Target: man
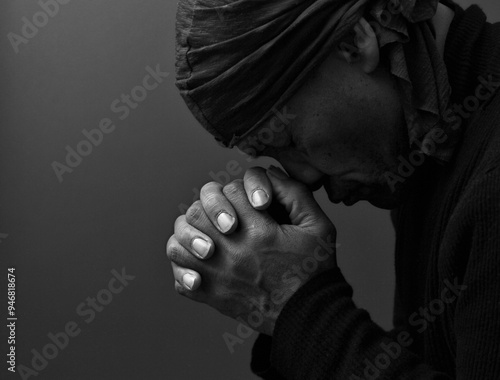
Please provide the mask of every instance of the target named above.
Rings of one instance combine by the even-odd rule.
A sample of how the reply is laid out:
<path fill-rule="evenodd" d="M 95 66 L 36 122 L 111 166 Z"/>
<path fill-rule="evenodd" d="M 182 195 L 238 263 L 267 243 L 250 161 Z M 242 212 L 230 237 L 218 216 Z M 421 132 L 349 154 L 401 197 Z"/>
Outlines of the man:
<path fill-rule="evenodd" d="M 284 0 L 252 1 L 184 0 L 179 3 L 177 31 L 177 85 L 188 106 L 202 125 L 227 147 L 236 146 L 249 154 L 274 157 L 286 170 L 251 168 L 242 179 L 223 186 L 213 182 L 202 187 L 200 199 L 175 221 L 175 232 L 166 245 L 178 292 L 252 326 L 261 333 L 253 349 L 252 370 L 264 379 L 500 379 L 500 131 L 498 119 L 500 112 L 500 25 L 487 24 L 485 15 L 476 5 L 465 11 L 450 1 Z M 335 262 L 336 230 L 310 193 L 324 185 L 331 201 L 349 205 L 364 199 L 376 206 L 391 209 L 396 232 L 396 288 L 393 331 L 386 332 L 372 321 L 367 312 L 353 305 L 352 290 Z M 273 204 L 284 206 L 289 221 L 277 223 Z"/>

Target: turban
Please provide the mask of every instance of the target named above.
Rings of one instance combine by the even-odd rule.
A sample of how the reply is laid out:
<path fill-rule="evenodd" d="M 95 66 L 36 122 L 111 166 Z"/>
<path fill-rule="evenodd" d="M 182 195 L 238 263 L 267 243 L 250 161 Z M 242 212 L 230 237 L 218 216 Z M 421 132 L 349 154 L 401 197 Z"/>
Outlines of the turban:
<path fill-rule="evenodd" d="M 442 116 L 447 111 L 451 92 L 444 62 L 437 49 L 431 20 L 437 9 L 437 0 L 259 0 L 179 0 L 176 27 L 176 84 L 186 104 L 201 125 L 225 146 L 232 147 L 253 130 L 261 126 L 280 110 L 303 83 L 309 73 L 337 48 L 340 42 L 350 35 L 361 17 L 367 17 L 378 26 L 376 31 L 380 48 L 385 50 L 389 60 L 391 73 L 397 78 L 411 145 L 417 141 L 424 153 L 448 162 L 457 139 L 450 127 L 443 124 Z M 433 129 L 440 124 L 449 138 L 435 150 L 425 152 Z"/>

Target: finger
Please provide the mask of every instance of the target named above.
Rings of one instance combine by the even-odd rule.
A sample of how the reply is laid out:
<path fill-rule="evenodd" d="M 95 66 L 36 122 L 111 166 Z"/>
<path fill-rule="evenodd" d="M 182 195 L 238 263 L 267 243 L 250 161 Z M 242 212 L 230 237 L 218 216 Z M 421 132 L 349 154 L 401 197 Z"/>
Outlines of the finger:
<path fill-rule="evenodd" d="M 174 235 L 169 240 L 166 247 L 166 254 L 168 259 L 172 262 L 182 267 L 189 268 L 195 271 L 202 273 L 204 263 L 199 260 L 184 247 L 180 243 Z"/>
<path fill-rule="evenodd" d="M 181 215 L 176 220 L 174 226 L 174 235 L 177 241 L 186 249 L 199 259 L 203 260 L 211 257 L 215 249 L 215 245 L 212 239 L 206 234 L 202 232 L 187 222 L 185 215 Z"/>
<path fill-rule="evenodd" d="M 259 167 L 254 167 L 247 170 L 244 176 L 244 186 L 248 199 L 254 208 L 258 210 L 264 210 L 271 204 L 272 198 L 272 186 L 270 181 L 266 174 L 266 169 Z"/>
<path fill-rule="evenodd" d="M 222 191 L 223 186 L 216 182 L 210 182 L 203 186 L 200 192 L 200 200 L 203 206 L 204 211 L 214 226 L 223 234 L 230 234 L 237 228 L 237 219 L 235 210 Z"/>
<path fill-rule="evenodd" d="M 201 284 L 201 277 L 199 273 L 193 270 L 182 267 L 172 262 L 172 268 L 174 277 L 177 282 L 190 291 L 194 291 L 198 289 Z"/>
<path fill-rule="evenodd" d="M 244 187 L 243 180 L 239 179 L 240 180 L 235 180 L 223 187 L 223 192 L 227 198 L 232 204 L 235 209 L 238 216 L 239 224 L 242 229 L 260 227 L 262 227 L 261 223 L 265 223 L 267 225 L 276 224 L 276 223 L 267 212 L 260 212 L 255 210 L 249 201 Z"/>
<path fill-rule="evenodd" d="M 282 170 L 272 165 L 267 172 L 273 187 L 273 194 L 276 200 L 286 208 L 290 219 L 293 225 L 300 226 L 306 228 L 313 228 L 322 222 L 328 221 L 330 223 L 328 218 L 316 201 L 312 193 L 305 184 L 299 182 L 291 178 Z"/>

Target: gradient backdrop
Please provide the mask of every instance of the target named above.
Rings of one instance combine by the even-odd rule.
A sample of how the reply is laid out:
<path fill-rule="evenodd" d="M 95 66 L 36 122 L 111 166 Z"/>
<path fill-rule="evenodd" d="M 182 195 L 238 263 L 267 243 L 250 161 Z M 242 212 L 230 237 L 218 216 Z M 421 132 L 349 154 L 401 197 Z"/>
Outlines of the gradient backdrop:
<path fill-rule="evenodd" d="M 225 332 L 236 334 L 236 323 L 204 305 L 194 303 L 177 295 L 173 287 L 173 276 L 163 250 L 182 203 L 191 204 L 194 194 L 192 189 L 201 187 L 233 160 L 244 168 L 248 164 L 242 155 L 219 147 L 189 113 L 174 84 L 174 46 L 176 1 L 92 0 L 71 1 L 52 9 L 53 17 L 36 16 L 39 27 L 24 30 L 31 37 L 19 43 L 17 53 L 7 37 L 9 33 L 21 34 L 26 20 L 30 21 L 42 8 L 36 0 L 3 0 L 1 4 L 0 137 L 0 269 L 2 300 L 0 307 L 2 319 L 0 379 L 20 378 L 7 371 L 6 316 L 7 267 L 15 267 L 17 289 L 16 308 L 16 343 L 17 363 L 32 368 L 33 350 L 40 352 L 51 341 L 49 335 L 77 326 L 79 334 L 70 338 L 63 349 L 48 354 L 54 356 L 39 372 L 37 379 L 255 379 L 249 369 L 250 351 L 255 334 L 230 353 L 222 338 Z M 357 304 L 369 310 L 374 320 L 390 329 L 393 289 L 393 233 L 387 213 L 362 203 L 351 207 L 329 205 L 321 190 L 317 197 L 338 227 L 339 261 L 343 271 L 354 287 Z M 149 70 L 167 72 L 158 77 L 156 88 L 146 92 L 136 91 L 142 102 L 126 106 L 119 99 L 142 83 Z M 68 146 L 89 153 L 79 161 L 73 157 L 72 168 L 58 179 L 52 166 L 55 161 L 65 165 Z M 110 299 L 107 291 L 113 270 L 120 272 L 124 269 L 130 278 L 126 287 Z M 100 143 L 89 152 L 83 132 L 98 128 L 101 122 L 107 130 Z M 500 4 L 495 0 L 480 0 L 492 20 L 500 19 Z M 98 295 L 105 304 L 93 316 L 87 299 Z"/>

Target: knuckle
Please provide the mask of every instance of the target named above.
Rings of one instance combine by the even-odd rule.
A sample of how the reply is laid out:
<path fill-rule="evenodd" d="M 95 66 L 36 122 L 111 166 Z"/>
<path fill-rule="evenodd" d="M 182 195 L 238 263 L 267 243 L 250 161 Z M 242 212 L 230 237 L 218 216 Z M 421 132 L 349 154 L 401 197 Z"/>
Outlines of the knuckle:
<path fill-rule="evenodd" d="M 204 206 L 208 213 L 217 211 L 221 206 L 221 200 L 218 193 L 211 193 L 204 197 Z"/>
<path fill-rule="evenodd" d="M 224 186 L 223 191 L 225 195 L 230 197 L 239 195 L 242 191 L 243 185 L 243 180 L 239 179 L 237 179 Z"/>
<path fill-rule="evenodd" d="M 175 221 L 174 226 L 174 235 L 178 233 L 179 229 L 183 227 L 183 226 L 186 222 L 186 216 L 184 215 L 179 215 Z"/>
<path fill-rule="evenodd" d="M 175 236 L 173 235 L 172 235 L 167 242 L 165 247 L 165 251 L 168 257 L 168 252 L 171 246 L 175 244 L 176 244 L 177 240 Z"/>
<path fill-rule="evenodd" d="M 199 201 L 194 202 L 187 211 L 185 216 L 186 220 L 187 223 L 192 225 L 193 224 L 199 222 L 203 214 L 203 208 L 201 202 L 202 201 L 197 200 Z"/>
<path fill-rule="evenodd" d="M 272 233 L 272 229 L 270 225 L 267 221 L 262 221 L 257 224 L 253 224 L 249 226 L 247 230 L 248 238 L 249 242 L 257 242 L 260 244 L 266 245 L 270 243 L 274 238 L 274 234 Z"/>
<path fill-rule="evenodd" d="M 189 224 L 185 224 L 180 230 L 179 232 L 178 241 L 181 244 L 185 246 L 190 242 L 192 233 L 192 228 Z"/>
<path fill-rule="evenodd" d="M 248 169 L 246 173 L 245 174 L 245 179 L 252 181 L 252 180 L 259 181 L 265 178 L 267 178 L 266 171 L 261 167 L 253 167 L 249 169 Z"/>
<path fill-rule="evenodd" d="M 255 181 L 259 181 L 266 175 L 264 169 L 260 167 L 253 167 L 249 169 L 246 172 L 243 180 L 251 182 Z"/>
<path fill-rule="evenodd" d="M 202 198 L 206 198 L 210 197 L 220 189 L 222 185 L 216 182 L 212 181 L 207 183 L 201 188 L 200 193 L 200 197 Z"/>
<path fill-rule="evenodd" d="M 167 253 L 169 260 L 175 263 L 179 263 L 180 262 L 183 255 L 182 249 L 180 245 L 176 244 L 170 244 L 167 248 L 166 254 Z"/>

